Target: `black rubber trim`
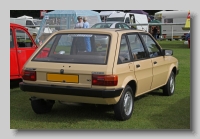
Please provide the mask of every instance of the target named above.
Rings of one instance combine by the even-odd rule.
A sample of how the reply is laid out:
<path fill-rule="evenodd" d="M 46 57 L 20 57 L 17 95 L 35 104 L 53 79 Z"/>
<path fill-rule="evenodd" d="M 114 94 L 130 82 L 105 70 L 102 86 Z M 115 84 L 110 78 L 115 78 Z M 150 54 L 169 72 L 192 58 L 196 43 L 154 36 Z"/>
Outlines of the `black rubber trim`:
<path fill-rule="evenodd" d="M 120 96 L 121 92 L 122 92 L 123 88 L 121 88 L 113 90 L 101 90 L 91 89 L 79 88 L 66 86 L 62 87 L 64 86 L 47 85 L 29 84 L 22 82 L 21 83 L 20 81 L 19 86 L 22 91 L 41 93 L 53 94 L 66 95 L 80 96 L 91 97 L 107 98 L 111 98 Z"/>
<path fill-rule="evenodd" d="M 176 75 L 178 75 L 180 71 L 178 68 Z"/>

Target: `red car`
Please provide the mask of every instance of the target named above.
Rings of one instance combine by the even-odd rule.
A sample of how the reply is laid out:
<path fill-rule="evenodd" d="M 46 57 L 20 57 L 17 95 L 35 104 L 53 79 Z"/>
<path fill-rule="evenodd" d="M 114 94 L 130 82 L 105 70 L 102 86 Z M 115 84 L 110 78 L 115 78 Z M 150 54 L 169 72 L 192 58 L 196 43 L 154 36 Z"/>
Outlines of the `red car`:
<path fill-rule="evenodd" d="M 10 23 L 10 80 L 16 79 L 20 79 L 21 77 L 21 72 L 23 67 L 25 63 L 37 48 L 38 48 L 32 37 L 29 33 L 27 29 L 24 27 L 20 25 L 16 24 Z"/>

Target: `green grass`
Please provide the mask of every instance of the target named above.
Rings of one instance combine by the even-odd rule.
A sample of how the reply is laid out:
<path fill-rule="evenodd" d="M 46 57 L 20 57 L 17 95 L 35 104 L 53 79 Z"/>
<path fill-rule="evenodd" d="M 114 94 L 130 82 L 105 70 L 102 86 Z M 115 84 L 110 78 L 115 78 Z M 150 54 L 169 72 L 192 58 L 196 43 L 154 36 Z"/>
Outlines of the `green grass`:
<path fill-rule="evenodd" d="M 174 56 L 179 59 L 179 64 L 180 72 L 176 79 L 176 85 L 175 94 L 169 97 L 163 96 L 161 91 L 153 92 L 144 95 L 136 99 L 134 107 L 134 112 L 131 118 L 127 121 L 118 121 L 114 119 L 114 113 L 112 107 L 102 106 L 96 107 L 92 105 L 83 105 L 79 106 L 67 105 L 63 105 L 57 102 L 55 104 L 51 112 L 47 114 L 42 115 L 38 115 L 33 112 L 30 104 L 29 97 L 26 93 L 21 91 L 18 87 L 10 90 L 10 128 L 13 129 L 130 129 L 134 130 L 151 129 L 190 129 L 190 62 L 190 49 L 185 45 L 181 42 L 177 41 L 158 41 L 164 49 L 172 49 L 174 52 Z"/>

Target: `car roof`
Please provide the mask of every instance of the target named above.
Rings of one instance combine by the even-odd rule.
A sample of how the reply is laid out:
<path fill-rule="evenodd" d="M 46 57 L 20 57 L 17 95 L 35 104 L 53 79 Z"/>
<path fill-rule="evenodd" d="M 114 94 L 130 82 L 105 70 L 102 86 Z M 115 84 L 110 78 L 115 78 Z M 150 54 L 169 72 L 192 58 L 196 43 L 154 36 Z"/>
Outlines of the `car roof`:
<path fill-rule="evenodd" d="M 119 32 L 124 33 L 139 32 L 144 32 L 146 31 L 138 30 L 127 29 L 111 28 L 97 28 L 99 29 L 93 28 L 88 28 L 86 29 L 75 29 L 61 30 L 56 32 L 56 34 L 63 33 L 98 33 L 96 32 L 101 33 L 110 33 Z"/>
<path fill-rule="evenodd" d="M 112 23 L 112 24 L 117 23 L 125 23 L 123 22 L 119 22 L 113 21 L 110 21 L 106 22 L 100 22 L 95 24 L 101 24 Z"/>
<path fill-rule="evenodd" d="M 18 24 L 13 23 L 10 23 L 10 26 L 15 27 L 19 27 L 27 29 L 23 26 Z"/>

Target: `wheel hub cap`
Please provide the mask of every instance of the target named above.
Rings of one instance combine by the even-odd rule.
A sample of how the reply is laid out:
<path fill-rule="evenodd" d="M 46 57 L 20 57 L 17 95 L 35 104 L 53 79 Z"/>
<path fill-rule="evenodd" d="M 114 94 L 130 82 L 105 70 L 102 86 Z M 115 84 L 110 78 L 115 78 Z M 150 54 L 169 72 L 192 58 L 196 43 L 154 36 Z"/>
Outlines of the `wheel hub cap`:
<path fill-rule="evenodd" d="M 133 103 L 131 93 L 129 92 L 127 92 L 124 97 L 124 111 L 126 115 L 130 115 L 132 108 Z"/>
<path fill-rule="evenodd" d="M 170 84 L 170 92 L 173 93 L 174 91 L 174 79 L 175 78 L 171 77 Z"/>

